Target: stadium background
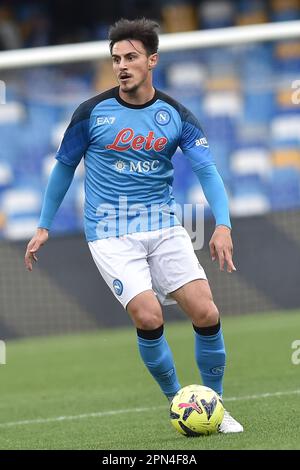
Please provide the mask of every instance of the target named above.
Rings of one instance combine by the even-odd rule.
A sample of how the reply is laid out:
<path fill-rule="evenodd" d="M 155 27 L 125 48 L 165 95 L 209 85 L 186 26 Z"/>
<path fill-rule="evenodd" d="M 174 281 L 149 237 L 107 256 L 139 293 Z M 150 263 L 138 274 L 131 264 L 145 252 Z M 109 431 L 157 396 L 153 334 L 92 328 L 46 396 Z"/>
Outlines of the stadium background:
<path fill-rule="evenodd" d="M 293 100 L 293 83 L 300 78 L 300 39 L 223 47 L 163 53 L 154 77 L 155 85 L 189 107 L 199 119 L 206 133 L 229 195 L 233 227 L 237 273 L 231 276 L 219 272 L 217 266 L 211 263 L 208 250 L 208 242 L 214 223 L 206 205 L 205 247 L 197 253 L 208 274 L 216 301 L 222 313 L 226 315 L 299 308 L 300 252 L 300 104 Z M 37 224 L 45 185 L 54 162 L 54 155 L 72 113 L 80 102 L 114 85 L 109 60 L 62 65 L 0 70 L 0 80 L 6 84 L 6 103 L 0 105 L 0 336 L 4 339 L 78 331 L 130 324 L 129 320 L 102 280 L 90 256 L 82 231 L 83 175 L 82 168 L 78 169 L 73 183 L 56 217 L 50 240 L 39 256 L 39 262 L 32 274 L 25 271 L 23 257 L 26 244 Z M 121 16 L 132 18 L 143 15 L 159 20 L 165 33 L 300 19 L 300 2 L 295 0 L 245 1 L 111 1 L 106 3 L 90 0 L 88 9 L 82 10 L 80 1 L 51 1 L 37 2 L 1 1 L 0 6 L 0 46 L 2 50 L 106 39 L 109 25 Z M 178 151 L 174 158 L 175 166 L 174 194 L 178 203 L 204 201 L 201 189 L 187 162 Z M 174 306 L 165 309 L 167 320 L 183 319 L 182 313 Z"/>

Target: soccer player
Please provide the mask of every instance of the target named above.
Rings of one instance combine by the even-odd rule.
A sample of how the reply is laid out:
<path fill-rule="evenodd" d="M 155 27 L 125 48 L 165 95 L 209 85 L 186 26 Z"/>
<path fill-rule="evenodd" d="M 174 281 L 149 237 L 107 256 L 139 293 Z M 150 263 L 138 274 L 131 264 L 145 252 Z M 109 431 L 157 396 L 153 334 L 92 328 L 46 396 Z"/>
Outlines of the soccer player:
<path fill-rule="evenodd" d="M 204 271 L 195 255 L 189 235 L 180 223 L 174 210 L 175 202 L 172 193 L 173 167 L 171 159 L 179 145 L 198 177 L 215 218 L 216 226 L 210 242 L 212 260 L 218 259 L 220 270 L 235 271 L 232 256 L 233 251 L 228 201 L 223 183 L 214 163 L 207 141 L 197 120 L 184 106 L 152 86 L 152 73 L 158 61 L 158 23 L 145 19 L 131 21 L 123 19 L 112 26 L 109 33 L 112 66 L 119 85 L 82 103 L 74 113 L 56 156 L 57 161 L 48 181 L 37 232 L 28 244 L 25 256 L 26 267 L 31 271 L 38 250 L 48 239 L 48 233 L 53 219 L 72 181 L 76 167 L 84 156 L 85 172 L 85 207 L 84 211 L 85 233 L 93 259 L 107 284 L 129 314 L 136 328 L 138 346 L 141 358 L 169 401 L 181 387 L 177 375 L 171 351 L 164 335 L 164 323 L 161 305 L 172 299 L 177 302 L 192 322 L 195 339 L 195 357 L 204 385 L 214 389 L 222 398 L 223 390 L 222 385 L 225 366 L 225 347 L 219 315 Z M 244 428 L 226 411 L 220 429 L 222 433 L 242 432 Z"/>

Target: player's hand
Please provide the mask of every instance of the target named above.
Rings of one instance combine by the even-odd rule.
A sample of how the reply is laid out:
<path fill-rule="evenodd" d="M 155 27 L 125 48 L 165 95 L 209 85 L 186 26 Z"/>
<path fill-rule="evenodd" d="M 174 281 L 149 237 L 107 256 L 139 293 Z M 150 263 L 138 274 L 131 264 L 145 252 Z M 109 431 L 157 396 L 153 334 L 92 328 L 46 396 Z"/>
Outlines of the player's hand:
<path fill-rule="evenodd" d="M 225 263 L 227 263 L 227 272 L 231 273 L 236 270 L 235 266 L 234 266 L 232 257 L 233 255 L 233 245 L 231 237 L 231 230 L 227 226 L 223 225 L 218 225 L 215 229 L 209 244 L 210 252 L 212 261 L 219 260 L 220 271 L 224 271 Z"/>
<path fill-rule="evenodd" d="M 33 267 L 33 262 L 37 262 L 38 259 L 36 255 L 37 252 L 43 244 L 47 241 L 49 236 L 48 231 L 47 229 L 42 228 L 38 228 L 36 233 L 33 237 L 28 243 L 25 255 L 25 260 L 24 258 L 26 268 L 30 271 L 32 271 Z"/>

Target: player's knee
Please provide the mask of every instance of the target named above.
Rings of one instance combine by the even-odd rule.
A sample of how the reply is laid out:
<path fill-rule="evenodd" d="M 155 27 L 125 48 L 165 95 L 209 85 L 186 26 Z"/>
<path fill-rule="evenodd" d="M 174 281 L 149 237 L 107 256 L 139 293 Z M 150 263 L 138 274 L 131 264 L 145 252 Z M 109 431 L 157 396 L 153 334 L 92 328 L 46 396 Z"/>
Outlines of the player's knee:
<path fill-rule="evenodd" d="M 134 322 L 136 327 L 140 329 L 147 330 L 153 330 L 158 328 L 162 325 L 163 321 L 160 315 L 158 315 L 158 312 L 149 311 L 147 312 L 141 312 L 137 315 L 134 318 Z"/>
<path fill-rule="evenodd" d="M 217 324 L 219 320 L 219 312 L 213 300 L 207 300 L 209 301 L 203 303 L 197 310 L 196 314 L 196 318 L 192 322 L 197 326 L 204 326 L 202 327 L 208 326 L 212 326 Z"/>
<path fill-rule="evenodd" d="M 153 330 L 158 328 L 162 325 L 163 321 L 161 309 L 159 305 L 157 306 L 149 306 L 145 308 L 134 307 L 130 312 L 131 317 L 136 327 L 137 328 L 145 330 Z"/>

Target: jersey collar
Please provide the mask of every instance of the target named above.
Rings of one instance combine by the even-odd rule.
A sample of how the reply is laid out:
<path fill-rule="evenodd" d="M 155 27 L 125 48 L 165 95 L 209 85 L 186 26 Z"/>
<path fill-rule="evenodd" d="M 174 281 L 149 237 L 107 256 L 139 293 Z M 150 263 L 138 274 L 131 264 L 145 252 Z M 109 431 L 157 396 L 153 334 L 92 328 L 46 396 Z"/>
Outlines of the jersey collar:
<path fill-rule="evenodd" d="M 143 104 L 139 105 L 137 105 L 131 104 L 123 100 L 119 95 L 119 87 L 116 87 L 115 90 L 115 97 L 116 99 L 122 106 L 133 109 L 142 109 L 150 106 L 158 99 L 157 95 L 157 91 L 155 88 L 155 92 L 153 98 L 149 101 Z"/>

